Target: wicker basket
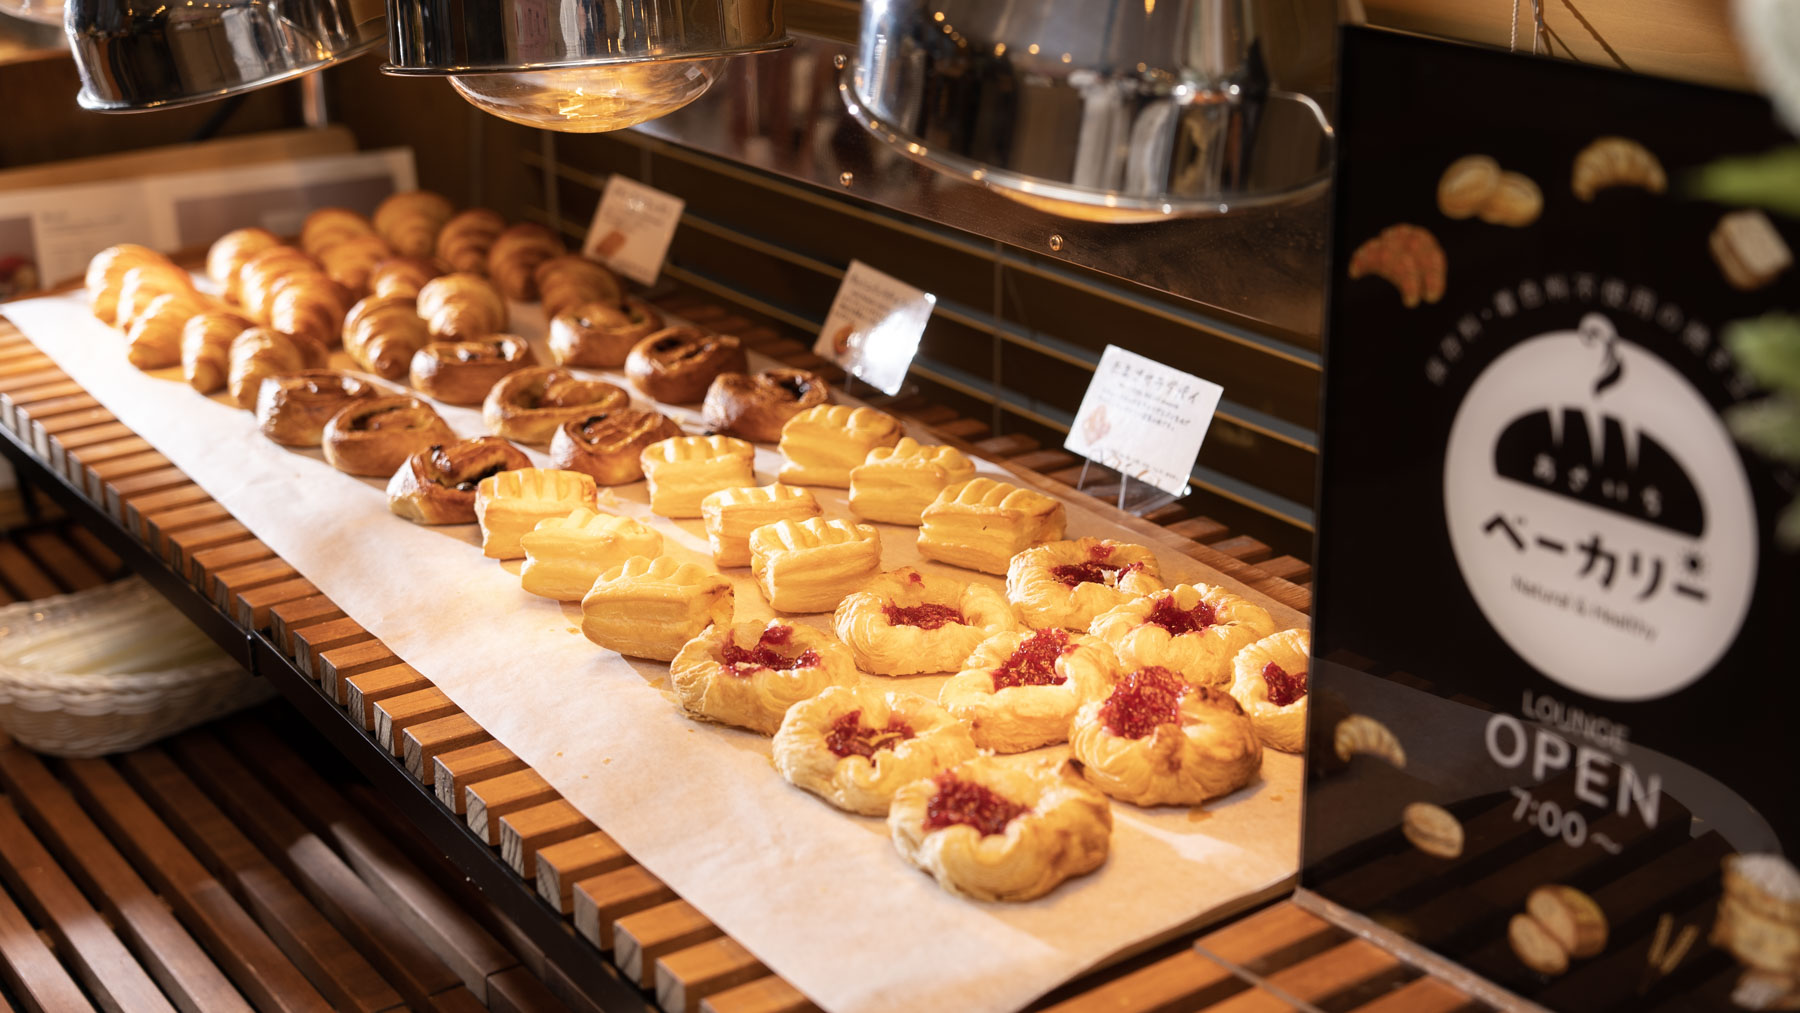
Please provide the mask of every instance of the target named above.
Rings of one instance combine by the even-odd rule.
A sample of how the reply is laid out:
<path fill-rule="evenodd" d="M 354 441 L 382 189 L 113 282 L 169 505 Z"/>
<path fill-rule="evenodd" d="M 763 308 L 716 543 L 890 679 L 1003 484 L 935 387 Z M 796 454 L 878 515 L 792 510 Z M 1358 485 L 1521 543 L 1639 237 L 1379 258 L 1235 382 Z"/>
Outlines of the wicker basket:
<path fill-rule="evenodd" d="M 0 728 L 26 747 L 49 755 L 88 757 L 130 750 L 267 698 L 272 691 L 265 681 L 253 678 L 221 651 L 196 663 L 155 671 L 98 674 L 49 671 L 0 660 Z M 133 578 L 102 588 L 0 607 L 0 644 L 13 648 L 80 623 L 93 623 L 98 614 L 140 607 L 161 597 L 143 581 Z"/>

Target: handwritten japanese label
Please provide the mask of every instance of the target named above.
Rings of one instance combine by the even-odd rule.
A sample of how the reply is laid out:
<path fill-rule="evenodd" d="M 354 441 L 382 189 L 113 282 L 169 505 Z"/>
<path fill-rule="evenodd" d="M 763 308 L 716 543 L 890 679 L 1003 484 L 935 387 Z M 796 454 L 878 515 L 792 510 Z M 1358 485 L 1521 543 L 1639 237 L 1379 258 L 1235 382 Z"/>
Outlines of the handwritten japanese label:
<path fill-rule="evenodd" d="M 1223 392 L 1223 387 L 1110 344 L 1103 354 L 1064 445 L 1069 450 L 1176 496 L 1184 493 L 1195 460 Z"/>
<path fill-rule="evenodd" d="M 916 354 L 921 337 L 935 305 L 936 297 L 858 261 L 851 262 L 813 348 L 816 353 L 839 364 L 850 374 L 890 395 L 898 392 Z"/>
<path fill-rule="evenodd" d="M 589 229 L 582 251 L 619 274 L 643 285 L 655 284 L 685 206 L 683 199 L 616 174 L 609 178 Z"/>

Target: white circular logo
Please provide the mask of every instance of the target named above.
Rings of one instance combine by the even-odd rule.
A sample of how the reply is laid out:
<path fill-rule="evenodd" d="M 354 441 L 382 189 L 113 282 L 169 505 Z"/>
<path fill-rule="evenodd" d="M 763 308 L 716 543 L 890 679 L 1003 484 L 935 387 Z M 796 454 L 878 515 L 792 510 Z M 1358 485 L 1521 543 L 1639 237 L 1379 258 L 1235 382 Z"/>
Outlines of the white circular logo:
<path fill-rule="evenodd" d="M 1575 330 L 1542 334 L 1510 348 L 1481 373 L 1457 411 L 1446 451 L 1444 495 L 1450 542 L 1461 573 L 1483 615 L 1512 649 L 1551 680 L 1593 697 L 1625 701 L 1663 697 L 1693 682 L 1712 667 L 1735 638 L 1750 603 L 1757 562 L 1757 527 L 1750 487 L 1732 440 L 1714 410 L 1675 369 L 1618 335 L 1607 316 L 1590 312 Z"/>

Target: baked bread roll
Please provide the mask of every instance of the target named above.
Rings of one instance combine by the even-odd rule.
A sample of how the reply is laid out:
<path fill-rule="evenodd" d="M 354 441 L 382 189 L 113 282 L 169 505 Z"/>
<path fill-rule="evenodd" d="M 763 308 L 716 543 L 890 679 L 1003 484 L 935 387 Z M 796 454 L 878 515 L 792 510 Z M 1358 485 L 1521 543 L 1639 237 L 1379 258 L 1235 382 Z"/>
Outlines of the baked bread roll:
<path fill-rule="evenodd" d="M 363 369 L 388 380 L 403 380 L 407 378 L 413 356 L 431 340 L 424 320 L 415 311 L 415 299 L 408 297 L 371 295 L 355 304 L 345 318 L 342 333 L 344 350 Z"/>
<path fill-rule="evenodd" d="M 624 302 L 624 293 L 618 278 L 604 266 L 580 254 L 560 254 L 540 262 L 533 271 L 534 281 L 544 306 L 546 318 L 553 319 L 582 304 L 597 303 L 619 306 Z"/>
<path fill-rule="evenodd" d="M 422 525 L 476 523 L 475 504 L 479 482 L 500 473 L 532 467 L 527 454 L 498 437 L 484 436 L 430 447 L 411 456 L 396 470 L 386 489 L 390 510 L 397 515 Z"/>
<path fill-rule="evenodd" d="M 637 556 L 603 573 L 582 600 L 582 633 L 593 643 L 623 655 L 671 662 L 689 642 L 713 625 L 728 627 L 733 616 L 733 591 L 730 581 L 691 562 L 679 564 L 665 556 L 653 560 Z"/>
<path fill-rule="evenodd" d="M 811 492 L 797 487 L 775 484 L 767 486 L 724 489 L 706 495 L 701 502 L 701 514 L 715 564 L 721 567 L 749 566 L 752 560 L 748 537 L 757 528 L 783 520 L 799 521 L 820 516 L 822 510 Z"/>
<path fill-rule="evenodd" d="M 324 276 L 315 261 L 298 249 L 290 246 L 278 246 L 265 249 L 247 259 L 239 269 L 237 276 L 236 297 L 252 321 L 267 325 L 269 308 L 275 284 L 289 275 L 304 274 Z"/>
<path fill-rule="evenodd" d="M 629 382 L 644 395 L 659 402 L 679 404 L 700 401 L 715 378 L 723 372 L 741 372 L 747 369 L 747 359 L 741 341 L 733 336 L 707 333 L 688 327 L 670 327 L 643 338 L 629 352 L 625 367 Z"/>
<path fill-rule="evenodd" d="M 164 255 L 147 247 L 136 244 L 121 244 L 106 248 L 91 258 L 84 279 L 86 289 L 92 301 L 92 313 L 100 320 L 110 325 L 116 325 L 118 299 L 127 273 L 134 268 L 146 266 L 160 267 L 172 274 L 183 273 Z"/>
<path fill-rule="evenodd" d="M 1105 693 L 1117 674 L 1118 662 L 1110 649 L 1100 639 L 1059 629 L 1041 631 L 1004 633 L 983 642 L 971 653 L 960 672 L 940 687 L 938 702 L 968 724 L 979 747 L 1007 753 L 1019 752 L 1066 741 L 1071 720 L 1084 702 Z"/>
<path fill-rule="evenodd" d="M 478 483 L 475 505 L 476 518 L 481 527 L 483 553 L 491 559 L 521 559 L 525 553 L 520 539 L 541 521 L 565 517 L 579 509 L 594 509 L 598 490 L 590 477 L 573 472 L 533 468 L 499 472 Z"/>
<path fill-rule="evenodd" d="M 359 299 L 370 292 L 370 279 L 377 265 L 391 257 L 394 253 L 385 241 L 374 235 L 359 235 L 333 244 L 319 251 L 317 257 L 326 275 L 343 289 L 350 299 Z"/>
<path fill-rule="evenodd" d="M 483 402 L 483 419 L 492 432 L 515 441 L 536 444 L 548 444 L 556 430 L 565 423 L 628 407 L 630 402 L 629 396 L 623 389 L 603 381 L 583 379 L 560 367 L 533 367 L 512 372 L 493 385 Z"/>
<path fill-rule="evenodd" d="M 371 223 L 359 213 L 342 207 L 324 207 L 311 212 L 303 222 L 299 238 L 300 249 L 308 255 L 315 258 L 327 248 L 343 241 L 361 236 L 374 235 L 375 231 Z"/>
<path fill-rule="evenodd" d="M 885 816 L 895 792 L 904 784 L 931 777 L 976 755 L 977 749 L 965 726 L 930 699 L 910 693 L 886 692 L 859 686 L 834 686 L 791 706 L 774 736 L 771 755 L 777 768 L 790 783 L 818 795 L 840 809 L 864 815 Z"/>
<path fill-rule="evenodd" d="M 235 301 L 238 297 L 236 290 L 238 272 L 244 263 L 259 252 L 282 245 L 280 238 L 268 230 L 256 226 L 229 231 L 214 242 L 209 249 L 206 260 L 207 274 L 227 298 Z"/>
<path fill-rule="evenodd" d="M 203 298 L 195 289 L 187 273 L 177 268 L 154 264 L 146 264 L 126 271 L 118 295 L 113 323 L 121 330 L 128 330 L 137 319 L 146 313 L 153 302 L 166 295 L 181 296 L 197 300 Z"/>
<path fill-rule="evenodd" d="M 979 476 L 960 486 L 945 489 L 923 512 L 918 541 L 919 552 L 927 558 L 988 573 L 1005 574 L 1013 555 L 1037 544 L 1062 538 L 1066 518 L 1062 504 L 1049 496 Z"/>
<path fill-rule="evenodd" d="M 1289 629 L 1269 635 L 1238 651 L 1232 662 L 1233 677 L 1229 691 L 1249 717 L 1261 742 L 1268 747 L 1291 753 L 1302 753 L 1304 749 L 1310 658 L 1310 636 L 1306 629 Z"/>
<path fill-rule="evenodd" d="M 229 350 L 234 339 L 250 326 L 250 322 L 236 313 L 220 310 L 211 310 L 190 318 L 183 327 L 181 339 L 181 361 L 184 378 L 200 394 L 211 394 L 225 387 L 229 371 Z"/>
<path fill-rule="evenodd" d="M 418 291 L 417 314 L 425 319 L 432 335 L 439 340 L 464 340 L 478 338 L 503 331 L 509 320 L 508 307 L 499 290 L 484 277 L 468 273 L 455 273 L 432 279 Z"/>
<path fill-rule="evenodd" d="M 654 308 L 636 297 L 627 297 L 622 306 L 608 302 L 585 302 L 572 305 L 556 314 L 551 320 L 548 343 L 553 358 L 560 365 L 575 367 L 614 369 L 624 365 L 631 350 L 638 342 L 661 329 L 661 318 Z"/>
<path fill-rule="evenodd" d="M 522 589 L 528 593 L 563 601 L 580 601 L 602 574 L 634 557 L 653 559 L 662 555 L 663 541 L 661 534 L 630 518 L 599 513 L 587 508 L 578 508 L 565 517 L 544 519 L 519 539 L 526 558 L 520 573 Z"/>
<path fill-rule="evenodd" d="M 254 410 L 262 433 L 273 442 L 288 446 L 320 446 L 327 423 L 344 408 L 357 401 L 373 399 L 388 393 L 353 375 L 331 369 L 311 369 L 266 378 L 261 382 Z"/>
<path fill-rule="evenodd" d="M 378 205 L 373 215 L 372 224 L 377 234 L 400 255 L 415 258 L 428 258 L 434 253 L 439 232 L 456 212 L 449 199 L 431 191 L 417 190 L 392 194 Z"/>
<path fill-rule="evenodd" d="M 305 338 L 297 337 L 266 327 L 250 327 L 233 339 L 228 352 L 227 382 L 232 401 L 244 410 L 253 410 L 263 380 L 271 376 L 324 367 L 327 359 L 326 349 Z"/>
<path fill-rule="evenodd" d="M 1021 618 L 1033 628 L 1087 629 L 1095 617 L 1117 606 L 1160 590 L 1163 585 L 1154 555 L 1142 546 L 1086 536 L 1080 539 L 1053 542 L 1023 551 L 1013 557 L 1007 569 L 1006 597 Z"/>
<path fill-rule="evenodd" d="M 565 248 L 557 234 L 545 226 L 534 223 L 520 223 L 507 228 L 496 237 L 488 252 L 486 274 L 507 298 L 518 301 L 533 301 L 539 298 L 535 274 L 537 267 L 546 260 L 564 254 Z"/>
<path fill-rule="evenodd" d="M 126 334 L 128 362 L 142 370 L 153 370 L 178 365 L 181 360 L 181 338 L 187 321 L 211 309 L 210 300 L 191 290 L 157 296 L 129 325 Z"/>
<path fill-rule="evenodd" d="M 1096 870 L 1107 858 L 1112 821 L 1107 799 L 1083 779 L 1074 763 L 1047 758 L 1030 763 L 978 756 L 936 776 L 906 784 L 896 791 L 888 815 L 889 832 L 901 857 L 930 874 L 950 893 L 981 901 L 1026 901 L 1042 896 L 1066 879 Z"/>
<path fill-rule="evenodd" d="M 438 234 L 436 242 L 436 259 L 447 265 L 452 272 L 485 275 L 489 251 L 496 238 L 506 227 L 505 220 L 498 213 L 486 208 L 474 208 L 458 213 L 446 222 Z"/>
<path fill-rule="evenodd" d="M 940 445 L 922 445 L 912 438 L 902 436 L 892 448 L 878 447 L 869 451 L 862 463 L 850 470 L 848 508 L 859 518 L 879 522 L 915 526 L 922 524 L 922 512 L 947 488 L 960 485 L 975 477 L 975 466 L 964 454 L 952 447 Z"/>
<path fill-rule="evenodd" d="M 384 478 L 392 475 L 408 458 L 431 447 L 456 442 L 456 435 L 428 404 L 414 397 L 401 395 L 357 399 L 344 407 L 328 421 L 322 433 L 321 444 L 326 460 L 339 470 L 353 475 Z"/>
<path fill-rule="evenodd" d="M 900 427 L 896 418 L 871 408 L 836 405 L 818 405 L 794 415 L 782 428 L 779 446 L 784 462 L 780 475 L 782 481 L 797 484 L 849 488 L 851 470 L 860 466 L 874 449 L 894 446 L 900 438 Z"/>
<path fill-rule="evenodd" d="M 1075 718 L 1070 733 L 1071 755 L 1084 766 L 1084 775 L 1109 796 L 1141 806 L 1195 805 L 1236 791 L 1258 776 L 1263 752 L 1251 721 L 1233 696 L 1215 687 L 1194 685 L 1167 669 L 1151 667 L 1128 672 L 1104 696 L 1085 703 Z"/>
<path fill-rule="evenodd" d="M 502 377 L 535 364 L 535 357 L 529 345 L 522 339 L 511 335 L 494 334 L 483 338 L 458 341 L 434 341 L 419 349 L 411 359 L 409 373 L 411 385 L 425 395 L 450 404 L 461 405 L 478 404 Z"/>
<path fill-rule="evenodd" d="M 851 651 L 859 669 L 870 674 L 889 676 L 958 671 L 981 643 L 998 634 L 1020 630 L 1020 625 L 1000 593 L 988 587 L 941 576 L 923 574 L 909 566 L 879 575 L 839 603 L 833 617 L 834 630 Z"/>
<path fill-rule="evenodd" d="M 659 441 L 683 435 L 679 424 L 655 411 L 630 407 L 621 408 L 568 421 L 559 426 L 550 441 L 549 455 L 553 467 L 581 472 L 594 478 L 600 486 L 613 486 L 634 482 L 644 477 L 641 455 L 644 449 Z"/>
<path fill-rule="evenodd" d="M 410 302 L 415 300 L 425 284 L 445 273 L 434 263 L 424 259 L 400 256 L 386 259 L 377 264 L 368 279 L 370 296 L 404 298 Z"/>
<path fill-rule="evenodd" d="M 715 378 L 705 394 L 703 416 L 707 429 L 755 442 L 774 443 L 780 439 L 782 430 L 789 420 L 809 408 L 827 403 L 830 398 L 828 385 L 818 374 L 799 369 L 777 368 L 757 374 L 724 373 Z"/>
<path fill-rule="evenodd" d="M 653 443 L 641 452 L 640 461 L 647 483 L 650 505 L 653 512 L 671 518 L 703 517 L 702 502 L 706 496 L 721 489 L 754 486 L 754 448 L 744 441 L 722 436 L 679 436 Z"/>
<path fill-rule="evenodd" d="M 1090 632 L 1109 643 L 1126 669 L 1161 667 L 1175 672 L 1193 683 L 1223 688 L 1231 684 L 1232 660 L 1239 650 L 1274 632 L 1274 622 L 1264 609 L 1218 586 L 1184 584 L 1118 606 L 1093 620 Z"/>
<path fill-rule="evenodd" d="M 811 518 L 803 521 L 783 520 L 755 529 L 750 536 L 751 570 L 771 607 L 784 613 L 829 612 L 879 571 L 881 544 L 874 527 L 837 519 Z"/>
<path fill-rule="evenodd" d="M 343 325 L 348 308 L 342 287 L 322 275 L 297 273 L 282 277 L 272 286 L 268 309 L 268 324 L 274 329 L 307 339 L 326 349 L 336 347 L 341 341 Z"/>
<path fill-rule="evenodd" d="M 686 716 L 749 729 L 765 735 L 774 735 L 790 707 L 833 686 L 850 686 L 858 677 L 847 650 L 822 631 L 773 619 L 766 623 L 718 623 L 685 644 L 669 666 L 676 702 Z"/>

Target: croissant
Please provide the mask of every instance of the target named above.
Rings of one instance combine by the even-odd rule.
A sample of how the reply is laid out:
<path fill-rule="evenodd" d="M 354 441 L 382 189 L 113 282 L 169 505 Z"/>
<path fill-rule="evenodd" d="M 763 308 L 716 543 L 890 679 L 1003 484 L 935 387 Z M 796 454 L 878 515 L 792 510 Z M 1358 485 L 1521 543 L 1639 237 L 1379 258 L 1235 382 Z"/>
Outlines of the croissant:
<path fill-rule="evenodd" d="M 127 333 L 127 357 L 131 364 L 142 370 L 152 370 L 177 365 L 180 361 L 180 346 L 182 330 L 189 319 L 205 311 L 207 307 L 198 293 L 166 293 L 152 301 L 146 310 L 132 321 Z"/>
<path fill-rule="evenodd" d="M 326 349 L 307 338 L 291 335 L 266 327 L 252 327 L 242 332 L 232 341 L 228 356 L 228 385 L 233 402 L 246 410 L 254 410 L 262 380 L 268 377 L 306 369 L 324 367 L 327 357 Z"/>
<path fill-rule="evenodd" d="M 311 273 L 323 275 L 315 261 L 296 248 L 289 246 L 280 246 L 267 249 L 253 256 L 240 267 L 237 276 L 237 299 L 254 321 L 266 323 L 271 290 L 277 281 L 288 274 L 299 273 Z"/>
<path fill-rule="evenodd" d="M 91 258 L 85 277 L 85 286 L 92 300 L 92 310 L 96 317 L 109 324 L 114 323 L 118 299 L 125 274 L 133 268 L 150 264 L 164 263 L 173 266 L 166 257 L 154 250 L 137 244 L 121 244 L 105 249 Z"/>
<path fill-rule="evenodd" d="M 273 288 L 268 311 L 268 325 L 282 332 L 303 337 L 322 348 L 335 347 L 339 342 L 346 310 L 342 290 L 327 278 L 316 274 L 295 274 L 280 279 Z"/>
<path fill-rule="evenodd" d="M 477 274 L 457 273 L 433 279 L 420 290 L 417 301 L 417 312 L 426 322 L 432 337 L 442 340 L 467 340 L 502 331 L 508 324 L 508 308 L 504 298 L 494 284 Z"/>
<path fill-rule="evenodd" d="M 546 316 L 553 319 L 576 306 L 588 303 L 602 303 L 618 307 L 623 302 L 623 292 L 617 277 L 605 267 L 578 254 L 566 254 L 543 261 L 534 271 L 534 278 L 544 304 Z"/>
<path fill-rule="evenodd" d="M 273 233 L 260 227 L 248 227 L 228 232 L 215 241 L 209 249 L 206 262 L 208 276 L 222 288 L 227 298 L 237 300 L 237 274 L 242 265 L 257 253 L 281 245 L 281 240 Z"/>
<path fill-rule="evenodd" d="M 546 260 L 563 254 L 565 249 L 559 237 L 547 227 L 533 223 L 522 223 L 508 228 L 495 239 L 488 253 L 487 275 L 507 298 L 520 301 L 532 301 L 539 297 L 535 275 L 536 268 Z"/>
<path fill-rule="evenodd" d="M 404 256 L 421 258 L 430 257 L 435 250 L 438 233 L 454 213 L 454 208 L 448 199 L 434 192 L 420 190 L 391 195 L 376 208 L 373 218 L 374 231 L 398 253 Z"/>
<path fill-rule="evenodd" d="M 419 291 L 427 282 L 445 273 L 429 260 L 410 257 L 392 257 L 378 264 L 369 277 L 369 294 L 382 297 L 397 296 L 412 300 L 416 298 Z"/>
<path fill-rule="evenodd" d="M 343 287 L 352 298 L 359 298 L 369 292 L 371 275 L 377 265 L 391 256 L 392 252 L 387 243 L 378 236 L 364 235 L 346 239 L 327 247 L 317 255 L 326 275 Z"/>
<path fill-rule="evenodd" d="M 306 254 L 316 257 L 328 247 L 357 236 L 374 234 L 375 230 L 368 220 L 356 212 L 340 207 L 327 207 L 316 210 L 309 214 L 303 223 L 300 238 L 300 247 Z"/>
<path fill-rule="evenodd" d="M 1641 144 L 1631 139 L 1614 136 L 1600 137 L 1578 153 L 1573 165 L 1571 187 L 1576 197 L 1585 202 L 1591 202 L 1599 190 L 1614 186 L 1638 186 L 1652 193 L 1661 193 L 1667 188 L 1667 174 L 1657 157 Z"/>
<path fill-rule="evenodd" d="M 1435 303 L 1444 295 L 1447 267 L 1444 251 L 1432 234 L 1422 227 L 1405 223 L 1390 226 L 1358 247 L 1351 259 L 1347 275 L 1353 280 L 1371 274 L 1386 279 L 1399 290 L 1403 305 L 1408 308 L 1416 307 L 1420 302 Z"/>
<path fill-rule="evenodd" d="M 149 263 L 126 271 L 118 293 L 114 326 L 128 329 L 158 297 L 169 294 L 198 296 L 186 272 L 169 265 Z"/>
<path fill-rule="evenodd" d="M 505 220 L 497 213 L 487 208 L 475 208 L 458 213 L 446 223 L 438 234 L 436 244 L 436 258 L 448 266 L 452 272 L 481 274 L 486 272 L 489 252 L 497 237 L 506 227 Z"/>
<path fill-rule="evenodd" d="M 345 350 L 360 367 L 386 379 L 403 379 L 407 375 L 413 354 L 431 340 L 425 321 L 416 313 L 414 298 L 374 295 L 357 302 L 344 321 L 343 342 Z"/>
<path fill-rule="evenodd" d="M 184 378 L 199 393 L 210 394 L 224 387 L 227 381 L 230 345 L 235 338 L 251 326 L 249 320 L 228 311 L 216 310 L 199 314 L 189 319 L 182 329 L 180 355 Z"/>

